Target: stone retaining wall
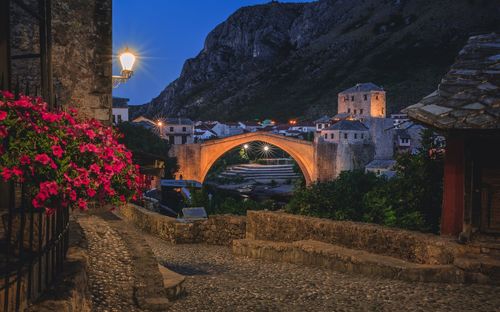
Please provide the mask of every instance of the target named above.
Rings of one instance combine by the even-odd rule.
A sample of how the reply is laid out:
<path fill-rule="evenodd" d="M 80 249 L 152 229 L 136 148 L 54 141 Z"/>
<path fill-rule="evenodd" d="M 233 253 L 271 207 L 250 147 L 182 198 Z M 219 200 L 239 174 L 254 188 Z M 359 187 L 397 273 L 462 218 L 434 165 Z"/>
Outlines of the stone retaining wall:
<path fill-rule="evenodd" d="M 451 264 L 456 257 L 465 253 L 466 247 L 450 240 L 436 235 L 391 228 L 370 224 L 341 221 L 336 221 L 288 214 L 280 212 L 254 211 L 247 211 L 247 217 L 246 238 L 248 239 L 283 242 L 291 242 L 303 240 L 314 240 L 355 249 L 362 249 L 373 253 L 390 256 L 416 263 L 427 264 Z"/>
<path fill-rule="evenodd" d="M 206 220 L 202 220 L 189 223 L 180 222 L 174 218 L 168 217 L 145 209 L 135 205 L 129 204 L 119 209 L 118 213 L 122 218 L 133 223 L 142 230 L 175 244 L 190 243 L 204 243 L 218 245 L 230 245 L 234 239 L 240 239 L 245 237 L 246 218 L 241 216 L 225 215 L 219 215 L 211 216 Z"/>

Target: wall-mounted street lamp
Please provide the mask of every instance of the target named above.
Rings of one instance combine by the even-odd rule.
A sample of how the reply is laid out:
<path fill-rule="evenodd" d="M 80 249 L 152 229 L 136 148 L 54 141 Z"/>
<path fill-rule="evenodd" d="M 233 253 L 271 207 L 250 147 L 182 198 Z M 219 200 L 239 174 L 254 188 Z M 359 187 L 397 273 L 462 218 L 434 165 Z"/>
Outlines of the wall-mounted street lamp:
<path fill-rule="evenodd" d="M 122 68 L 121 73 L 119 76 L 112 75 L 112 80 L 113 88 L 114 88 L 118 87 L 121 83 L 125 83 L 128 79 L 130 79 L 133 73 L 133 68 L 136 58 L 136 56 L 127 49 L 126 48 L 125 52 L 121 53 L 119 57 L 120 64 Z"/>
<path fill-rule="evenodd" d="M 159 129 L 160 138 L 163 138 L 163 131 L 162 127 L 163 125 L 162 121 L 158 121 L 157 124 L 157 125 Z"/>

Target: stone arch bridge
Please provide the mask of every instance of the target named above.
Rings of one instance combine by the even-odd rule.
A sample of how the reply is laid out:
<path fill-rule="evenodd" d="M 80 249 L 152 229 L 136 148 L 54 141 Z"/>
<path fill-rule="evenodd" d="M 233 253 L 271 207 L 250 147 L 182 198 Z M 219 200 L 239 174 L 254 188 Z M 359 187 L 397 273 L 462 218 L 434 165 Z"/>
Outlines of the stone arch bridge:
<path fill-rule="evenodd" d="M 306 181 L 308 185 L 318 180 L 322 181 L 334 179 L 339 171 L 344 165 L 344 157 L 339 157 L 341 153 L 337 156 L 339 147 L 335 144 L 311 142 L 266 132 L 252 132 L 209 141 L 201 143 L 178 145 L 173 145 L 170 151 L 170 156 L 177 157 L 179 168 L 177 176 L 185 180 L 195 180 L 203 183 L 207 174 L 214 163 L 224 154 L 234 148 L 255 141 L 261 141 L 275 146 L 287 152 L 297 163 L 301 169 Z"/>

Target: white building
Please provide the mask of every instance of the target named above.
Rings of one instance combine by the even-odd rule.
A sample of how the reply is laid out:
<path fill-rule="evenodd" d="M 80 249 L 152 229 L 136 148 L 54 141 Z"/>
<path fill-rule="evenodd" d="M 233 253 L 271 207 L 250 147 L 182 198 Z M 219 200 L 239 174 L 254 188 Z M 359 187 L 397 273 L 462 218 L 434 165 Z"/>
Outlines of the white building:
<path fill-rule="evenodd" d="M 187 118 L 166 118 L 161 121 L 160 130 L 161 136 L 167 139 L 169 143 L 174 145 L 183 144 L 190 144 L 194 143 L 194 122 Z"/>
<path fill-rule="evenodd" d="M 331 143 L 346 144 L 350 144 L 363 143 L 367 142 L 370 136 L 369 130 L 363 123 L 358 120 L 342 120 L 337 122 L 329 127 L 321 130 L 320 135 L 324 141 Z"/>
<path fill-rule="evenodd" d="M 320 131 L 323 129 L 328 128 L 331 124 L 331 118 L 325 115 L 320 118 L 314 121 L 314 123 L 316 127 L 316 131 Z"/>
<path fill-rule="evenodd" d="M 239 122 L 240 127 L 245 131 L 248 132 L 255 132 L 261 129 L 262 127 L 260 123 L 256 121 L 247 121 L 243 122 Z"/>
<path fill-rule="evenodd" d="M 112 100 L 112 122 L 116 125 L 122 122 L 126 122 L 129 121 L 129 110 L 128 105 L 129 99 L 127 98 L 113 97 Z"/>
<path fill-rule="evenodd" d="M 216 133 L 208 127 L 205 125 L 200 125 L 195 127 L 194 138 L 195 143 L 198 142 L 216 138 L 218 137 Z"/>

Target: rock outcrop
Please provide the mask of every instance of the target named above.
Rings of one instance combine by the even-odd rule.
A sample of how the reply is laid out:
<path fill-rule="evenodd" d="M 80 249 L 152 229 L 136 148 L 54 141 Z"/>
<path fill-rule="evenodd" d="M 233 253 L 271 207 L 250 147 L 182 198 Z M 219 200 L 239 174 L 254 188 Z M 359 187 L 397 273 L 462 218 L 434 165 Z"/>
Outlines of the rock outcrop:
<path fill-rule="evenodd" d="M 433 91 L 463 45 L 471 34 L 500 30 L 500 7 L 494 1 L 480 0 L 320 0 L 315 2 L 296 4 L 276 2 L 241 8 L 216 28 L 207 36 L 203 50 L 196 57 L 186 61 L 180 77 L 165 88 L 163 92 L 149 103 L 135 109 L 135 114 L 181 116 L 204 119 L 248 119 L 269 117 L 281 119 L 305 115 L 317 116 L 323 113 L 336 113 L 337 92 L 359 81 L 373 81 L 383 86 L 388 93 L 388 111 L 394 111 L 413 103 Z"/>

